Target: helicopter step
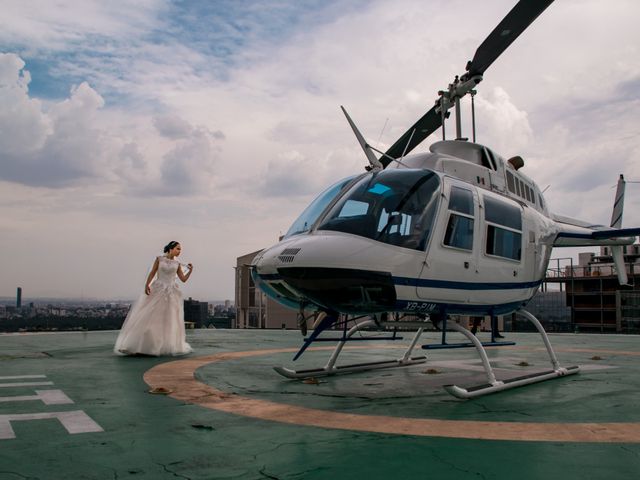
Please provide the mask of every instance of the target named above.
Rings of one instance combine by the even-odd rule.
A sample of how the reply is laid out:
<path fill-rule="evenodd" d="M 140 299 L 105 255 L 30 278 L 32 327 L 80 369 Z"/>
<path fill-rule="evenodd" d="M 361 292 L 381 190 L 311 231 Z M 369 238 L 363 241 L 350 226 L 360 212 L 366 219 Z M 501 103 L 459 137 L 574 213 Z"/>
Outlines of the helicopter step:
<path fill-rule="evenodd" d="M 355 325 L 344 335 L 338 339 L 330 339 L 339 341 L 332 353 L 330 359 L 324 367 L 312 369 L 295 370 L 284 367 L 278 366 L 273 367 L 276 372 L 285 377 L 293 379 L 330 376 L 331 375 L 381 369 L 403 367 L 423 363 L 427 360 L 426 356 L 422 356 L 412 357 L 411 354 L 417 342 L 423 331 L 423 327 L 419 327 L 410 345 L 401 358 L 371 362 L 358 363 L 336 366 L 336 362 L 346 342 L 350 341 L 353 334 L 365 328 L 373 326 L 377 323 L 373 320 L 368 320 Z"/>
<path fill-rule="evenodd" d="M 580 369 L 576 366 L 566 368 L 561 367 L 544 329 L 536 317 L 524 309 L 520 309 L 517 313 L 531 321 L 541 335 L 552 365 L 552 370 L 543 371 L 501 381 L 496 378 L 482 343 L 469 331 L 456 323 L 450 323 L 450 328 L 466 336 L 476 348 L 481 359 L 487 378 L 487 383 L 467 388 L 460 387 L 455 385 L 444 385 L 446 391 L 457 398 L 468 399 L 547 380 L 578 373 Z"/>

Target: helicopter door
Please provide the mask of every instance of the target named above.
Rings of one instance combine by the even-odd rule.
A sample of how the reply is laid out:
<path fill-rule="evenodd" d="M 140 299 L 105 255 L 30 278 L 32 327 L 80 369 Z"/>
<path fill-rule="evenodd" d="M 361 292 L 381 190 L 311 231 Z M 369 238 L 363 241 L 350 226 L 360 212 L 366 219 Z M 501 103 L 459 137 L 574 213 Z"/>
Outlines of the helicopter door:
<path fill-rule="evenodd" d="M 443 187 L 443 198 L 431 241 L 417 286 L 417 297 L 449 303 L 454 303 L 469 300 L 460 298 L 461 292 L 453 288 L 453 282 L 477 282 L 480 230 L 478 196 L 476 188 L 466 183 L 446 177 Z"/>

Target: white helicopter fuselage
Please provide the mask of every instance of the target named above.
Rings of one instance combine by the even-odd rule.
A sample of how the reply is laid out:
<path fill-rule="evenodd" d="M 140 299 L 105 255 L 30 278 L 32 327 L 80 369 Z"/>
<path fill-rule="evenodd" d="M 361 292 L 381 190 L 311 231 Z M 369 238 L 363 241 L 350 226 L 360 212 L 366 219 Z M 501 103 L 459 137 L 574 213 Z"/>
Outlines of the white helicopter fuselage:
<path fill-rule="evenodd" d="M 268 294 L 281 303 L 297 309 L 316 309 L 340 313 L 363 314 L 389 311 L 436 314 L 501 315 L 518 310 L 532 298 L 543 280 L 554 244 L 558 245 L 558 232 L 574 231 L 578 237 L 591 230 L 586 226 L 558 222 L 548 211 L 540 188 L 513 166 L 487 148 L 470 142 L 442 141 L 431 146 L 431 152 L 408 156 L 383 171 L 371 172 L 338 183 L 319 196 L 294 224 L 282 241 L 260 253 L 254 261 L 254 280 Z M 563 244 L 580 245 L 580 238 L 566 238 Z"/>
<path fill-rule="evenodd" d="M 520 0 L 480 45 L 464 71 L 439 92 L 435 104 L 383 153 L 369 144 L 343 106 L 343 112 L 370 165 L 367 173 L 344 179 L 320 194 L 303 212 L 279 243 L 259 253 L 253 261 L 252 276 L 257 286 L 277 301 L 296 309 L 301 333 L 306 336 L 308 319 L 313 317 L 312 330 L 293 360 L 299 358 L 321 333 L 332 327 L 342 329 L 342 336 L 321 339 L 338 342 L 327 364 L 321 368 L 297 370 L 274 366 L 278 373 L 288 378 L 305 378 L 385 368 L 402 367 L 425 362 L 427 358 L 411 354 L 425 328 L 426 316 L 442 333 L 441 343 L 422 348 L 476 348 L 485 372 L 486 382 L 470 389 L 452 385 L 444 387 L 457 398 L 470 398 L 576 373 L 579 367 L 561 367 L 540 321 L 523 308 L 543 282 L 553 247 L 564 246 L 610 245 L 620 285 L 627 283 L 623 246 L 634 242 L 640 228 L 622 228 L 624 177 L 620 175 L 609 228 L 551 214 L 538 186 L 520 171 L 525 162 L 518 156 L 506 161 L 486 147 L 462 139 L 460 100 L 469 94 L 471 98 L 473 137 L 475 142 L 474 94 L 487 69 L 554 0 Z M 496 341 L 494 316 L 516 312 L 530 321 L 541 335 L 553 369 L 502 381 L 496 378 L 483 345 L 514 344 Z M 390 322 L 384 312 L 414 313 L 418 318 L 405 321 L 405 326 L 418 328 L 404 356 L 392 360 L 335 365 L 345 343 L 366 328 L 394 328 L 393 337 L 378 338 L 394 341 L 400 315 Z M 446 318 L 453 314 L 492 316 L 492 341 L 484 344 L 467 328 Z M 445 122 L 451 108 L 456 108 L 456 140 L 433 143 L 428 154 L 406 155 L 440 127 L 445 138 Z M 448 329 L 463 335 L 468 342 L 455 344 L 445 341 Z M 361 322 L 360 316 L 372 317 Z"/>

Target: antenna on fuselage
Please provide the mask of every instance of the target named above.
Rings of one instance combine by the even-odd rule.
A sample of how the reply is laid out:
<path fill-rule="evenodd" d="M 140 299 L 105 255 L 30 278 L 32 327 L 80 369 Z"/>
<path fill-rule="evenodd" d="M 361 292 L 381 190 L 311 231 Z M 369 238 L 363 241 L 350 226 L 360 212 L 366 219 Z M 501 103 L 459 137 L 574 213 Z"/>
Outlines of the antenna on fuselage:
<path fill-rule="evenodd" d="M 372 147 L 367 143 L 362 135 L 343 106 L 340 106 L 349 123 L 358 141 L 371 165 L 372 166 L 367 169 L 371 170 L 376 171 L 382 170 L 384 168 L 374 153 Z"/>

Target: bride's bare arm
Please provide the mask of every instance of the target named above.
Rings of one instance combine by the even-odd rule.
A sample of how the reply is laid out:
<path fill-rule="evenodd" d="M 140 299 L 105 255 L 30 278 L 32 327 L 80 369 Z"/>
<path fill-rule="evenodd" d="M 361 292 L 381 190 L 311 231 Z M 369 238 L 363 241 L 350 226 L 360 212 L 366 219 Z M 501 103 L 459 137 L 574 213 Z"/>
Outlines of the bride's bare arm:
<path fill-rule="evenodd" d="M 187 273 L 185 275 L 180 264 L 178 267 L 177 274 L 180 279 L 183 283 L 187 281 L 193 271 L 193 266 L 190 262 L 188 265 L 189 269 Z"/>
<path fill-rule="evenodd" d="M 149 295 L 151 291 L 150 286 L 151 281 L 152 281 L 156 274 L 158 269 L 159 262 L 158 258 L 156 258 L 152 268 L 147 278 L 145 285 L 145 295 Z"/>

